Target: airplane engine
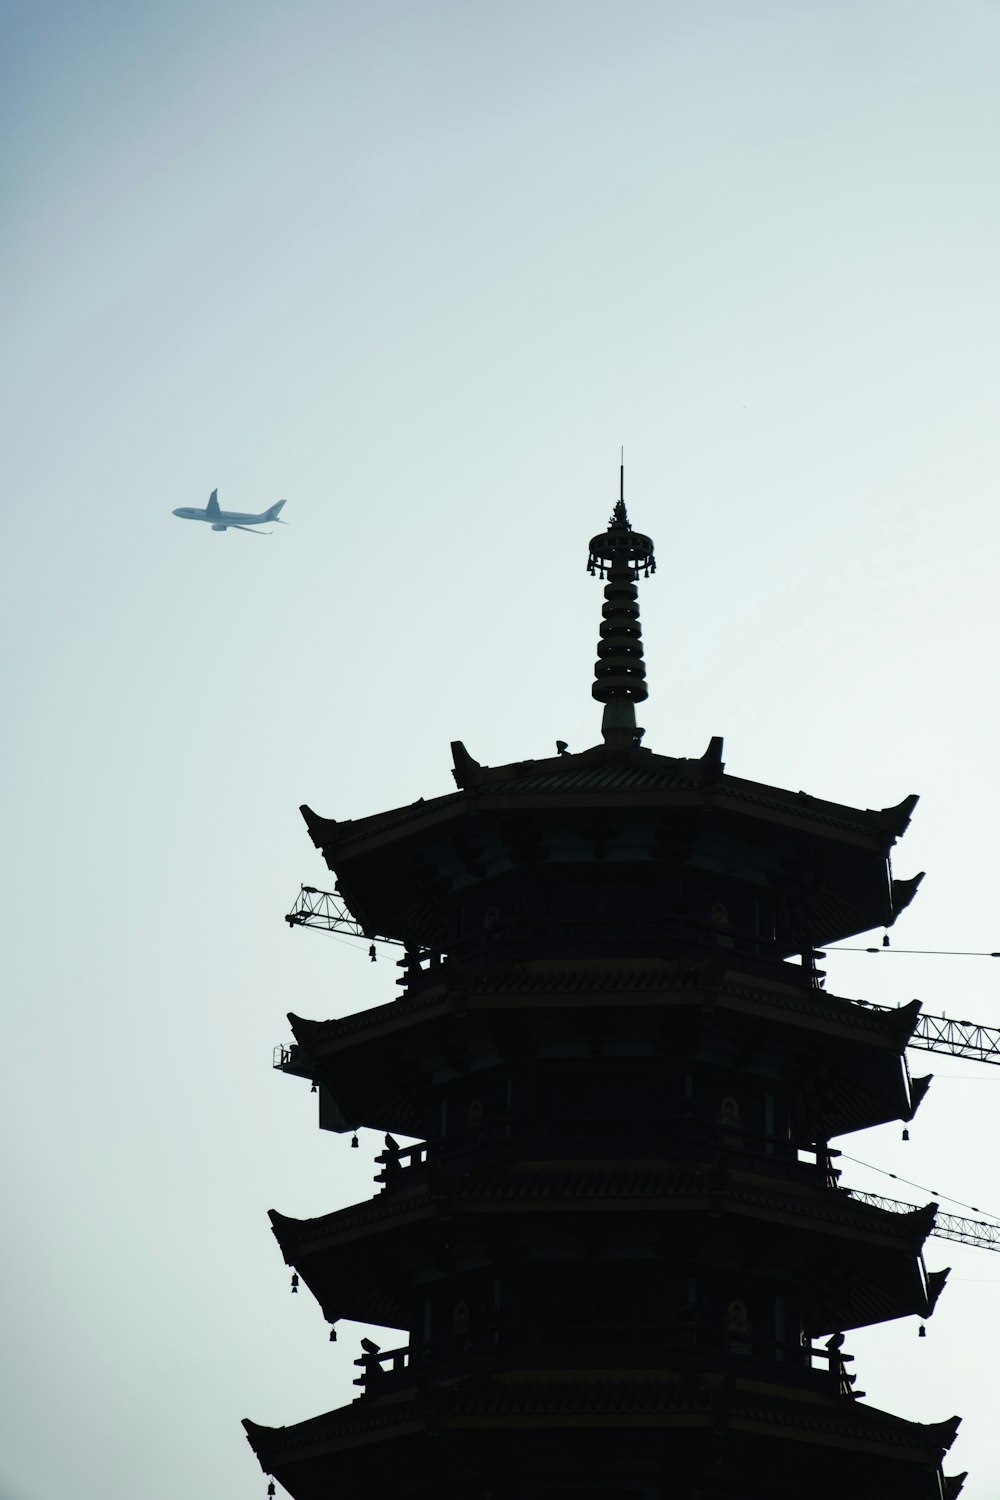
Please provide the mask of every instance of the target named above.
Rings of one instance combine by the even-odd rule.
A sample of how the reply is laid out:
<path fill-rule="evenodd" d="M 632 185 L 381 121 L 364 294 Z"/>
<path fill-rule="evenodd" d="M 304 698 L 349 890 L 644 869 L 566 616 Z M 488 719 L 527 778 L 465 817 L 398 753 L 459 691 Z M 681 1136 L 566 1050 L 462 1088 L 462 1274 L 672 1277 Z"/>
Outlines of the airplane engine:
<path fill-rule="evenodd" d="M 227 530 L 227 526 L 218 524 L 213 524 L 211 528 L 214 531 L 219 532 L 223 532 Z"/>

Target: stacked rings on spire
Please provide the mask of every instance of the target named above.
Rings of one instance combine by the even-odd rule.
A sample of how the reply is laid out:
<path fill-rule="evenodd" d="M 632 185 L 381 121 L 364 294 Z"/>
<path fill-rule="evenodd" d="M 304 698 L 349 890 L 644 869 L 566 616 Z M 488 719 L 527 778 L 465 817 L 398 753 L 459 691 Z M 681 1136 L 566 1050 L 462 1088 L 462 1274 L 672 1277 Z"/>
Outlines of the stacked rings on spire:
<path fill-rule="evenodd" d="M 595 668 L 595 680 L 592 690 L 594 698 L 605 703 L 614 697 L 626 697 L 635 702 L 644 701 L 648 695 L 637 600 L 638 590 L 633 582 L 616 582 L 612 573 L 605 587 L 605 601 Z"/>
<path fill-rule="evenodd" d="M 606 533 L 591 539 L 587 571 L 607 579 L 604 592 L 605 599 L 592 695 L 595 699 L 606 704 L 616 699 L 642 703 L 648 696 L 639 617 L 637 579 L 655 571 L 653 544 L 649 537 L 634 531 L 628 519 L 623 500 L 618 500 Z"/>

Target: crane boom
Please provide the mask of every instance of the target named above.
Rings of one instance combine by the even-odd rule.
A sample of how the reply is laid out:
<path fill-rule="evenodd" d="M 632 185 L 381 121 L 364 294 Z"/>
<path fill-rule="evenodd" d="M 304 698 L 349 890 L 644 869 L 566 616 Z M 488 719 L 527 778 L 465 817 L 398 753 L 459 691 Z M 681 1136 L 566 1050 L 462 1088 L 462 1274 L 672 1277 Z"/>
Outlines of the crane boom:
<path fill-rule="evenodd" d="M 921 1013 L 914 1033 L 909 1042 L 910 1047 L 1000 1065 L 1000 1028 L 980 1025 L 966 1020 L 952 1020 L 946 1017 Z"/>
<path fill-rule="evenodd" d="M 338 895 L 309 886 L 302 885 L 295 903 L 284 919 L 290 927 L 307 927 L 371 941 L 374 937 L 378 942 L 403 946 L 399 939 L 366 932 L 353 916 Z"/>
<path fill-rule="evenodd" d="M 938 1210 L 931 1233 L 936 1236 L 979 1248 L 1000 1252 L 1000 1224 L 956 1215 Z M 870 1193 L 847 1189 L 851 1197 L 860 1202 L 891 1211 L 905 1213 L 914 1211 L 916 1205 Z"/>

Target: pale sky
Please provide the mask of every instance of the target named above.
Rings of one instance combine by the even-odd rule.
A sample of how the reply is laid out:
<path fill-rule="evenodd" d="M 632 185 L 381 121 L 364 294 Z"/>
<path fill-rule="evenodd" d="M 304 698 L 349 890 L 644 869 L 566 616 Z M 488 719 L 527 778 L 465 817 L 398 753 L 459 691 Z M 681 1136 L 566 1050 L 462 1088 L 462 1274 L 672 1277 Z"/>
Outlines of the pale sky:
<path fill-rule="evenodd" d="M 282 924 L 300 882 L 325 883 L 297 806 L 347 818 L 451 790 L 449 740 L 493 765 L 596 742 L 601 715 L 589 692 L 602 596 L 585 571 L 586 541 L 607 522 L 623 443 L 630 515 L 656 541 L 659 571 L 641 591 L 651 698 L 642 715 L 653 750 L 692 756 L 723 733 L 729 771 L 867 808 L 922 794 L 895 873 L 929 872 L 893 938 L 901 948 L 1000 948 L 995 902 L 998 393 L 1000 6 L 993 0 L 530 0 L 297 0 L 159 4 L 10 0 L 0 11 L 0 357 L 4 546 L 5 1113 L 0 1500 L 261 1500 L 266 1486 L 238 1422 L 292 1423 L 349 1401 L 360 1327 L 342 1326 L 335 1346 L 309 1293 L 293 1298 L 265 1210 L 307 1217 L 367 1196 L 381 1136 L 321 1136 L 308 1087 L 270 1071 L 288 1010 L 323 1019 L 392 998 L 396 970 L 357 947 Z M 971 1470 L 964 1500 L 993 1500 L 1000 1488 L 995 1409 L 1000 1256 L 930 1239 L 926 1263 L 955 1269 L 923 1341 L 913 1319 L 847 1338 L 869 1402 L 918 1421 L 965 1417 L 946 1470 Z M 920 1203 L 942 1193 L 1000 1215 L 995 1138 L 1000 1070 L 914 1052 L 911 1069 L 938 1075 L 904 1146 L 894 1125 L 839 1144 L 927 1192 L 851 1165 L 844 1182 Z M 1000 961 L 842 955 L 827 966 L 837 992 L 1000 1025 Z M 170 515 L 218 487 L 222 505 L 255 512 L 285 496 L 288 525 L 267 538 L 214 533 Z"/>

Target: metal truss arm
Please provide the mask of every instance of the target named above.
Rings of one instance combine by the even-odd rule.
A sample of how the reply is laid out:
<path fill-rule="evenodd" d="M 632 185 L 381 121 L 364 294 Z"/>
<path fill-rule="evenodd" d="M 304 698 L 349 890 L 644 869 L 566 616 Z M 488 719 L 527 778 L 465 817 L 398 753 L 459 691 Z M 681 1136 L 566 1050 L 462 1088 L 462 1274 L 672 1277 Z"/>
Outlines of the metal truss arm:
<path fill-rule="evenodd" d="M 980 1025 L 964 1020 L 951 1020 L 946 1017 L 921 1013 L 915 1031 L 908 1044 L 915 1048 L 1000 1065 L 1000 1028 Z"/>
<path fill-rule="evenodd" d="M 285 916 L 286 923 L 291 927 L 307 927 L 364 939 L 402 946 L 401 939 L 366 932 L 353 916 L 338 895 L 303 884 L 293 907 Z"/>
<path fill-rule="evenodd" d="M 943 1212 L 939 1209 L 936 1214 L 934 1226 L 931 1231 L 934 1236 L 983 1249 L 1000 1251 L 1000 1224 L 993 1222 L 974 1219 Z M 914 1211 L 916 1205 L 870 1193 L 858 1191 L 853 1189 L 846 1189 L 854 1200 L 893 1212 L 906 1213 Z"/>

